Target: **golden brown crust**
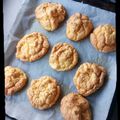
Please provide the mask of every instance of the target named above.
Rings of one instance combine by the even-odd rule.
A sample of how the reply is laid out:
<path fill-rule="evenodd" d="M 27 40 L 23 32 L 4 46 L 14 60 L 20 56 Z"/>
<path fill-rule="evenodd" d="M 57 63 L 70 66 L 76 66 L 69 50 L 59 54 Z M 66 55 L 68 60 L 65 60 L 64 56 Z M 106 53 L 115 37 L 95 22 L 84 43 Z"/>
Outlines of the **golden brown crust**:
<path fill-rule="evenodd" d="M 36 80 L 34 80 L 31 82 L 31 86 L 29 87 L 27 91 L 27 95 L 29 99 L 30 102 L 34 108 L 40 109 L 40 110 L 49 108 L 55 104 L 60 94 L 60 86 L 58 86 L 56 80 L 53 78 L 49 76 L 43 76 Z"/>
<path fill-rule="evenodd" d="M 116 50 L 116 31 L 115 29 L 112 25 L 108 24 L 104 24 L 106 25 L 101 25 L 96 28 L 95 29 L 93 32 L 92 34 L 91 32 L 90 39 L 90 40 L 92 44 L 98 51 L 108 53 L 106 52 L 111 52 Z"/>
<path fill-rule="evenodd" d="M 84 96 L 87 96 L 95 92 L 96 91 L 103 85 L 106 73 L 106 72 L 105 68 L 97 64 L 93 63 L 83 63 L 78 69 L 73 79 L 75 85 L 79 93 Z"/>
<path fill-rule="evenodd" d="M 90 106 L 88 100 L 81 96 L 80 94 L 76 93 L 69 93 L 69 94 L 63 97 L 61 101 L 61 105 L 60 108 L 62 115 L 64 119 L 65 120 L 91 120 L 91 113 Z"/>
<path fill-rule="evenodd" d="M 28 62 L 32 62 L 37 60 L 44 56 L 48 51 L 49 47 L 49 43 L 48 42 L 47 37 L 42 34 L 37 32 L 33 32 L 33 33 L 26 35 L 19 41 L 16 47 L 17 51 L 16 52 L 16 58 L 20 59 L 20 60 Z"/>
<path fill-rule="evenodd" d="M 78 60 L 78 54 L 74 47 L 71 45 L 67 43 L 57 43 L 53 48 L 51 54 L 50 53 L 49 63 L 52 68 L 58 71 L 66 71 L 71 69 L 77 64 Z"/>
<path fill-rule="evenodd" d="M 76 13 L 74 14 L 68 19 L 67 24 L 66 31 L 66 35 L 70 40 L 77 41 L 81 40 L 88 36 L 93 29 L 93 25 L 91 20 L 89 20 L 88 16 L 86 16 L 80 13 Z"/>
<path fill-rule="evenodd" d="M 43 3 L 38 6 L 35 10 L 36 19 L 37 19 L 44 28 L 45 29 L 49 31 L 53 31 L 58 28 L 59 24 L 65 19 L 66 12 L 64 7 L 62 7 L 64 6 L 58 3 L 54 3 L 48 2 L 47 3 Z"/>
<path fill-rule="evenodd" d="M 5 69 L 5 94 L 8 95 L 12 95 L 16 93 L 16 92 L 21 90 L 25 85 L 27 81 L 27 77 L 25 73 L 20 69 L 16 67 L 8 66 L 6 66 Z"/>

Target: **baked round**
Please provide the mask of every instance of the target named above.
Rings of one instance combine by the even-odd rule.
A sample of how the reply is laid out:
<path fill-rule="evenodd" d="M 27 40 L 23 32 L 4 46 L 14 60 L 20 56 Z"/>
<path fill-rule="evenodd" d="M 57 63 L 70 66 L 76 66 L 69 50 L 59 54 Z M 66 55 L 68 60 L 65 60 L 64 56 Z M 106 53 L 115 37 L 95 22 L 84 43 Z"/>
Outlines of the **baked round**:
<path fill-rule="evenodd" d="M 81 64 L 76 73 L 73 79 L 75 85 L 79 93 L 84 96 L 87 96 L 95 92 L 96 91 L 103 85 L 106 74 L 106 72 L 105 68 L 97 64 L 93 63 L 85 63 Z"/>
<path fill-rule="evenodd" d="M 77 64 L 78 60 L 78 54 L 74 47 L 71 45 L 67 43 L 58 43 L 54 46 L 53 46 L 51 54 L 50 53 L 49 63 L 52 68 L 58 71 L 66 71 L 71 69 Z"/>
<path fill-rule="evenodd" d="M 101 25 L 96 28 L 95 29 L 93 32 L 92 34 L 91 32 L 90 39 L 90 40 L 92 44 L 98 51 L 106 53 L 109 52 L 115 51 L 116 49 L 116 31 L 115 29 L 112 25 L 108 24 L 104 24 L 106 25 Z"/>
<path fill-rule="evenodd" d="M 27 95 L 29 99 L 29 100 L 33 107 L 41 110 L 49 108 L 55 104 L 60 94 L 60 88 L 57 84 L 56 80 L 53 78 L 49 76 L 43 76 L 36 80 L 32 80 L 31 85 L 28 89 L 27 91 Z"/>
<path fill-rule="evenodd" d="M 20 69 L 16 67 L 8 66 L 6 66 L 4 70 L 5 70 L 5 95 L 12 95 L 19 91 L 24 87 L 27 82 L 27 77 L 25 73 Z"/>
<path fill-rule="evenodd" d="M 74 41 L 78 41 L 83 39 L 87 37 L 91 32 L 93 29 L 93 25 L 91 20 L 89 20 L 88 16 L 84 15 L 80 13 L 76 13 L 74 14 L 68 19 L 67 24 L 66 31 L 66 35 L 68 38 L 69 39 Z"/>
<path fill-rule="evenodd" d="M 43 27 L 45 29 L 48 31 L 53 31 L 58 28 L 59 24 L 65 19 L 66 13 L 65 8 L 63 7 L 64 6 L 58 3 L 54 3 L 48 2 L 47 3 L 43 3 L 38 6 L 35 10 L 35 14 L 36 18 Z"/>
<path fill-rule="evenodd" d="M 48 42 L 47 37 L 42 34 L 37 32 L 33 32 L 33 33 L 26 35 L 19 41 L 16 47 L 17 51 L 16 52 L 16 58 L 20 59 L 22 61 L 28 62 L 32 62 L 37 60 L 44 56 L 48 51 L 49 47 L 49 43 Z"/>
<path fill-rule="evenodd" d="M 92 117 L 90 107 L 88 100 L 81 96 L 80 94 L 76 93 L 69 93 L 69 94 L 63 97 L 61 101 L 60 109 L 63 117 L 64 119 L 65 120 L 91 120 L 91 115 Z"/>

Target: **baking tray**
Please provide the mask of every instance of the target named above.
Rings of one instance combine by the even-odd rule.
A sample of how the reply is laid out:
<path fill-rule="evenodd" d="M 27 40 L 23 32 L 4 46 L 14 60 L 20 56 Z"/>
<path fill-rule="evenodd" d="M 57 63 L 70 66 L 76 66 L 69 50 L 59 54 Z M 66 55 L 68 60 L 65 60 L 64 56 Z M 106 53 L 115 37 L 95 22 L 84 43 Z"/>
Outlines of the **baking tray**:
<path fill-rule="evenodd" d="M 22 37 L 23 34 L 25 33 L 22 33 L 23 32 L 17 31 L 16 33 L 14 30 L 11 30 L 11 34 L 10 34 L 11 39 L 15 39 L 18 40 L 18 38 Z M 9 59 L 9 60 L 12 60 L 12 58 L 8 54 L 6 58 L 8 60 Z M 26 13 L 26 11 L 23 10 L 24 11 L 24 14 L 27 14 L 28 15 L 29 13 Z M 16 22 L 16 25 L 19 22 L 19 18 L 18 21 Z M 19 36 L 16 36 L 16 35 L 19 35 Z M 14 51 L 12 51 L 14 53 Z M 15 42 L 15 41 L 12 41 Z M 16 36 L 16 38 L 15 37 Z M 69 41 L 69 42 L 71 42 Z M 12 56 L 12 57 L 14 57 Z M 93 95 L 93 96 L 95 96 Z M 14 32 L 13 31 L 14 31 Z M 18 37 L 18 38 L 17 37 Z M 9 43 L 9 42 L 8 42 Z M 9 46 L 8 46 L 9 47 Z M 9 48 L 10 49 L 10 48 Z"/>

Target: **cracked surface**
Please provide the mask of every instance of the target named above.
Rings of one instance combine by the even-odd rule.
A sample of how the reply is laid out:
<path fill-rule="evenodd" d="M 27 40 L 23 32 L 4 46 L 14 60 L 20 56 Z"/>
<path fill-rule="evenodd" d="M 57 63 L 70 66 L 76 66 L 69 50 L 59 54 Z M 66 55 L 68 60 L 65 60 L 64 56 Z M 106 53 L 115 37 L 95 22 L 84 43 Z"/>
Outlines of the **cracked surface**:
<path fill-rule="evenodd" d="M 56 80 L 53 78 L 49 76 L 43 76 L 36 80 L 34 80 L 31 82 L 31 86 L 28 88 L 27 93 L 28 97 L 30 102 L 34 108 L 40 109 L 40 110 L 49 108 L 55 104 L 60 94 L 60 88 L 57 84 Z"/>
<path fill-rule="evenodd" d="M 63 97 L 61 101 L 61 105 L 60 108 L 62 115 L 64 119 L 65 120 L 91 120 L 91 113 L 90 106 L 88 100 L 81 96 L 80 94 L 76 93 L 69 93 L 69 94 Z"/>
<path fill-rule="evenodd" d="M 73 79 L 75 85 L 79 93 L 84 96 L 87 96 L 95 92 L 96 91 L 103 85 L 106 73 L 106 72 L 105 68 L 97 64 L 93 63 L 83 63 L 78 69 Z"/>
<path fill-rule="evenodd" d="M 27 77 L 25 73 L 20 69 L 16 67 L 8 66 L 6 66 L 4 70 L 5 70 L 5 94 L 8 95 L 12 95 L 23 88 L 25 85 L 27 81 Z"/>
<path fill-rule="evenodd" d="M 93 25 L 91 20 L 89 20 L 88 16 L 86 16 L 80 13 L 76 13 L 74 14 L 68 19 L 67 24 L 66 31 L 66 35 L 70 40 L 77 41 L 81 40 L 87 37 L 93 29 Z"/>
<path fill-rule="evenodd" d="M 19 41 L 16 47 L 17 51 L 16 52 L 16 58 L 20 59 L 21 61 L 32 62 L 37 60 L 44 56 L 48 51 L 49 47 L 49 43 L 48 42 L 47 37 L 42 34 L 37 32 L 33 32 L 33 33 L 26 35 Z"/>
<path fill-rule="evenodd" d="M 64 6 L 58 3 L 53 3 L 49 2 L 47 3 L 43 3 L 38 6 L 35 10 L 35 12 L 36 18 L 43 27 L 45 29 L 49 31 L 53 31 L 58 28 L 59 24 L 65 19 L 66 12 L 64 7 L 62 7 Z"/>
<path fill-rule="evenodd" d="M 52 51 L 50 55 L 49 62 L 50 66 L 54 69 L 58 71 L 66 71 L 72 69 L 78 62 L 78 54 L 74 47 L 72 45 L 65 43 L 57 43 L 52 49 Z"/>
<path fill-rule="evenodd" d="M 101 25 L 96 28 L 93 32 L 92 34 L 91 32 L 90 39 L 90 40 L 92 44 L 98 51 L 108 53 L 106 52 L 111 52 L 116 50 L 116 31 L 115 29 L 112 25 L 108 24 L 104 24 L 106 25 Z"/>

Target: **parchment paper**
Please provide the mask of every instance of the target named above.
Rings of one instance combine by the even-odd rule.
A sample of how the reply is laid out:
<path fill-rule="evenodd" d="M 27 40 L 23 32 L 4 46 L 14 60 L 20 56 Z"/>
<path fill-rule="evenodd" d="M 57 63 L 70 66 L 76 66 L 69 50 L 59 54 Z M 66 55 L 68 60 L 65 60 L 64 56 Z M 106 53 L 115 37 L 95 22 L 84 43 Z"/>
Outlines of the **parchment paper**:
<path fill-rule="evenodd" d="M 60 107 L 60 101 L 62 97 L 68 93 L 77 91 L 73 83 L 73 78 L 75 73 L 77 69 L 80 65 L 81 64 L 85 62 L 94 62 L 98 64 L 103 65 L 107 70 L 108 76 L 105 83 L 102 88 L 92 95 L 86 98 L 90 101 L 92 111 L 93 119 L 94 120 L 106 120 L 108 113 L 116 87 L 116 53 L 114 52 L 106 54 L 98 52 L 92 46 L 89 40 L 89 37 L 84 40 L 80 42 L 74 42 L 67 39 L 65 34 L 66 28 L 66 21 L 73 13 L 78 12 L 88 15 L 89 17 L 92 21 L 95 27 L 101 24 L 110 23 L 115 26 L 115 14 L 98 8 L 96 8 L 86 4 L 76 2 L 69 0 L 26 0 L 23 5 L 19 13 L 16 18 L 15 22 L 9 34 L 9 39 L 4 41 L 5 49 L 4 48 L 5 56 L 5 66 L 8 65 L 16 66 L 24 70 L 28 76 L 29 77 L 28 82 L 26 86 L 23 90 L 12 96 L 6 96 L 5 98 L 6 106 L 5 104 L 6 113 L 11 116 L 14 117 L 19 120 L 63 120 L 59 107 Z M 44 75 L 49 75 L 57 79 L 58 82 L 61 87 L 61 95 L 57 103 L 51 108 L 47 110 L 42 110 L 42 111 L 32 108 L 32 107 L 28 100 L 26 93 L 26 91 L 29 86 L 32 79 L 36 79 Z M 19 60 L 15 58 L 16 45 L 20 38 L 24 35 L 28 33 L 34 32 L 35 31 L 40 32 L 47 36 L 51 47 L 50 48 L 49 52 L 41 59 L 35 62 L 30 63 L 26 62 L 26 63 Z M 46 1 L 53 2 L 58 2 L 62 4 L 63 4 L 67 11 L 67 15 L 66 19 L 61 25 L 58 29 L 53 32 L 48 32 L 41 27 L 39 23 L 35 20 L 34 11 L 37 5 L 41 3 Z M 48 61 L 51 50 L 54 44 L 58 43 L 59 42 L 66 42 L 72 44 L 77 50 L 79 54 L 79 62 L 75 68 L 67 72 L 58 72 L 52 69 L 49 65 Z"/>

